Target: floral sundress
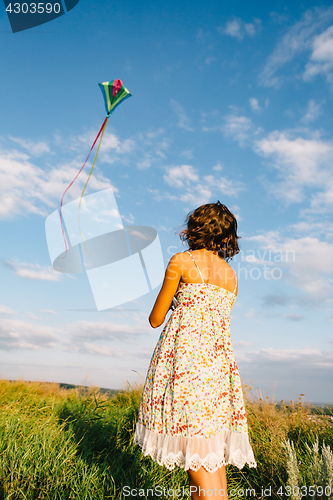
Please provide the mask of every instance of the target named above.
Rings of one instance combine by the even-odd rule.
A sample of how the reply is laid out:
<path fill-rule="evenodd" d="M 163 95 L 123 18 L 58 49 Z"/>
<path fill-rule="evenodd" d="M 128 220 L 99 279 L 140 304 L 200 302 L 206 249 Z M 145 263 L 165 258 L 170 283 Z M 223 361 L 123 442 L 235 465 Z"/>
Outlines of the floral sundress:
<path fill-rule="evenodd" d="M 223 465 L 233 464 L 240 469 L 247 463 L 251 467 L 257 466 L 249 440 L 246 414 L 241 383 L 230 336 L 230 315 L 235 299 L 235 293 L 220 287 L 205 283 L 192 255 L 188 251 L 201 276 L 202 283 L 189 283 L 181 282 L 176 294 L 177 304 L 161 333 L 150 362 L 143 390 L 134 437 L 134 443 L 140 446 L 145 456 L 149 455 L 154 461 L 170 470 L 174 469 L 175 465 L 196 471 L 202 466 L 209 472 L 213 473 Z"/>

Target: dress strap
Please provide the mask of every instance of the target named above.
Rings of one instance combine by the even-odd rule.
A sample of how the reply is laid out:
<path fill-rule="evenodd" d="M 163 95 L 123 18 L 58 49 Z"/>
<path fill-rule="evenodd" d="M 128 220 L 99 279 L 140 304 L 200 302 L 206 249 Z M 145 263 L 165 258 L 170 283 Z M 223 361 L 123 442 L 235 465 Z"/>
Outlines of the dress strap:
<path fill-rule="evenodd" d="M 194 258 L 190 252 L 188 251 L 186 251 L 191 257 L 198 270 L 201 277 L 203 283 L 205 283 L 203 278 L 202 275 L 202 274 L 194 259 Z"/>
<path fill-rule="evenodd" d="M 235 275 L 235 281 L 236 279 L 235 283 L 235 287 L 233 293 L 234 295 L 237 287 L 237 285 L 238 281 L 236 272 Z"/>

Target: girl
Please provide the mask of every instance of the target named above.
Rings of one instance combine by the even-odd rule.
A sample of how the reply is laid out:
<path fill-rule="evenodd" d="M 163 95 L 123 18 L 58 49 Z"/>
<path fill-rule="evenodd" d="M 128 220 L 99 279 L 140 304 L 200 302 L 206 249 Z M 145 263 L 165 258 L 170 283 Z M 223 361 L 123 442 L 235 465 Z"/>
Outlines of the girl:
<path fill-rule="evenodd" d="M 251 467 L 257 467 L 248 436 L 247 422 L 240 378 L 230 336 L 230 313 L 238 291 L 237 276 L 227 262 L 239 252 L 236 219 L 226 206 L 219 202 L 202 205 L 187 216 L 187 228 L 180 233 L 181 241 L 187 241 L 190 250 L 176 254 L 171 258 L 167 267 L 163 284 L 149 317 L 150 324 L 154 329 L 162 324 L 169 309 L 173 311 L 160 336 L 152 357 L 144 386 L 133 443 L 141 445 L 144 455 L 150 455 L 153 460 L 171 470 L 177 465 L 185 468 L 188 474 L 191 495 L 193 500 L 214 494 L 215 498 L 228 499 L 225 466 L 231 464 L 241 469 L 246 463 Z"/>

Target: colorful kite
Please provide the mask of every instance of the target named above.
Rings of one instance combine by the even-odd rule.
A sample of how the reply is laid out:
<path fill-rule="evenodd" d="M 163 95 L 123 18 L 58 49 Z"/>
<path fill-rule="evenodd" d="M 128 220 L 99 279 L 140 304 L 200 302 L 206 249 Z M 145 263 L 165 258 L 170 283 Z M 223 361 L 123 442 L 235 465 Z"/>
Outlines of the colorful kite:
<path fill-rule="evenodd" d="M 132 95 L 128 91 L 124 86 L 121 80 L 117 79 L 109 82 L 99 83 L 104 98 L 107 115 L 97 135 L 86 159 L 83 165 L 74 179 L 65 191 L 62 197 L 60 207 L 60 215 L 61 227 L 65 243 L 66 251 L 64 258 L 67 254 L 67 245 L 66 238 L 64 233 L 62 217 L 62 208 L 64 196 L 68 190 L 73 184 L 76 179 L 85 166 L 96 143 L 99 137 L 100 138 L 96 153 L 88 178 L 81 195 L 80 199 L 78 220 L 80 232 L 85 242 L 86 241 L 80 227 L 80 210 L 82 198 L 96 162 L 106 126 L 108 119 L 118 105 Z"/>

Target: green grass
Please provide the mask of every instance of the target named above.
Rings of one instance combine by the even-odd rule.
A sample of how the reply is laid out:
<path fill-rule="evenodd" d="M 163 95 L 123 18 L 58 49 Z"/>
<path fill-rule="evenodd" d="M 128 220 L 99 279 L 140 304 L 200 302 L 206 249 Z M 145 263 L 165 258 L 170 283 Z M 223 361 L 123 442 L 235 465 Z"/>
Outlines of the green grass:
<path fill-rule="evenodd" d="M 187 472 L 179 468 L 169 471 L 143 455 L 139 446 L 132 444 L 142 390 L 142 386 L 129 387 L 117 393 L 104 393 L 95 388 L 83 391 L 77 389 L 64 389 L 58 384 L 0 381 L 0 499 L 61 499 L 65 500 L 74 499 L 118 499 L 125 498 L 122 492 L 123 486 L 146 490 L 157 486 L 175 490 L 182 487 L 188 488 Z M 307 415 L 316 411 L 300 401 L 287 405 L 283 403 L 277 404 L 267 398 L 251 396 L 251 387 L 244 386 L 250 438 L 258 465 L 256 469 L 245 467 L 241 471 L 231 465 L 227 467 L 228 488 L 243 489 L 254 488 L 256 492 L 255 498 L 262 498 L 261 488 L 272 487 L 272 498 L 289 498 L 277 494 L 278 488 L 288 483 L 287 456 L 282 442 L 287 439 L 293 441 L 299 457 L 306 456 L 308 443 L 311 447 L 318 435 L 320 447 L 323 442 L 333 448 L 333 435 L 332 408 L 316 409 L 317 415 L 311 419 Z M 245 498 L 237 495 L 229 498 Z"/>

